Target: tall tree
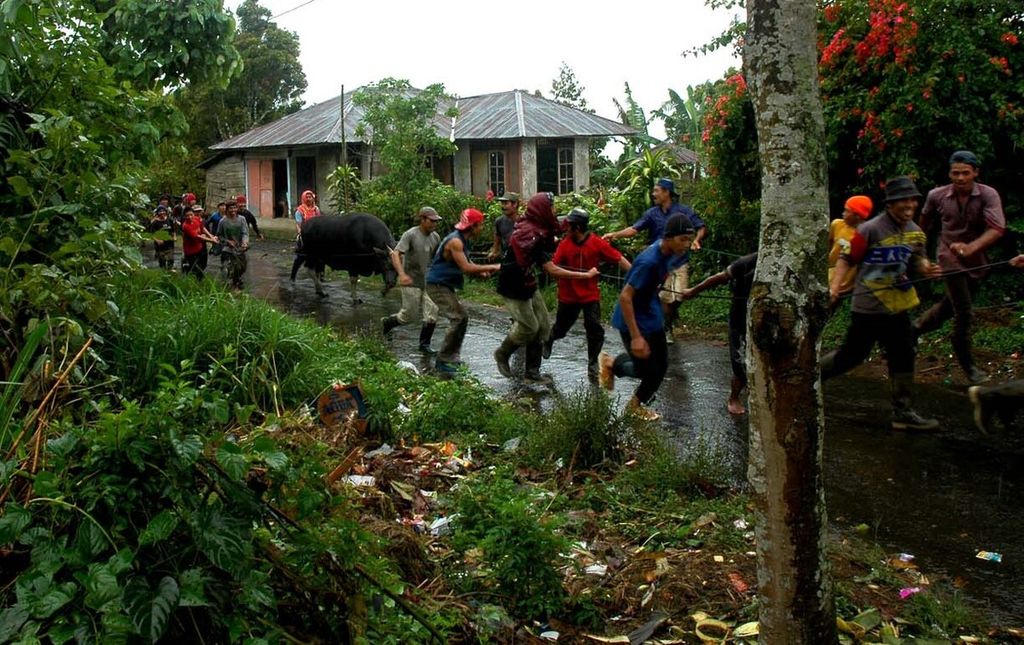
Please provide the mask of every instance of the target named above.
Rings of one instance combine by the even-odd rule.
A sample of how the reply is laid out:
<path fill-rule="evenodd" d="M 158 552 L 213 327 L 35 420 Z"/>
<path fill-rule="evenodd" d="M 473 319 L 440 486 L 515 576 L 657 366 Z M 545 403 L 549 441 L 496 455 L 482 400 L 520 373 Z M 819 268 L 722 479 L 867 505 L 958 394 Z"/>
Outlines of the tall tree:
<path fill-rule="evenodd" d="M 455 103 L 453 99 L 445 94 L 443 84 L 433 84 L 421 90 L 414 89 L 407 80 L 386 78 L 355 93 L 353 103 L 365 111 L 357 131 L 371 147 L 386 172 L 365 185 L 361 203 L 374 205 L 371 212 L 379 212 L 394 226 L 401 226 L 407 223 L 409 214 L 414 212 L 421 206 L 415 200 L 436 182 L 428 160 L 454 154 L 456 146 L 438 133 L 437 117 L 439 105 Z M 453 106 L 445 113 L 449 118 L 458 114 Z"/>
<path fill-rule="evenodd" d="M 827 171 L 824 142 L 824 124 L 819 94 L 816 60 L 815 4 L 796 0 L 748 0 L 744 65 L 756 116 L 762 172 L 760 252 L 750 301 L 748 363 L 750 369 L 751 439 L 748 476 L 755 494 L 761 643 L 794 645 L 838 643 L 832 590 L 826 560 L 826 525 L 822 472 L 823 415 L 818 363 L 820 335 L 826 320 L 826 289 L 822 259 L 826 253 L 827 223 Z"/>
<path fill-rule="evenodd" d="M 583 95 L 585 88 L 578 81 L 573 70 L 563 61 L 560 66 L 558 78 L 553 79 L 551 89 L 553 100 L 560 103 L 589 113 L 593 113 Z"/>
<path fill-rule="evenodd" d="M 237 9 L 238 29 L 234 41 L 242 62 L 242 70 L 232 78 L 226 88 L 217 83 L 205 82 L 191 85 L 180 94 L 179 103 L 192 126 L 188 142 L 192 147 L 203 148 L 298 110 L 303 104 L 301 97 L 308 84 L 299 59 L 300 43 L 297 33 L 279 28 L 271 19 L 271 12 L 254 0 L 245 0 Z"/>

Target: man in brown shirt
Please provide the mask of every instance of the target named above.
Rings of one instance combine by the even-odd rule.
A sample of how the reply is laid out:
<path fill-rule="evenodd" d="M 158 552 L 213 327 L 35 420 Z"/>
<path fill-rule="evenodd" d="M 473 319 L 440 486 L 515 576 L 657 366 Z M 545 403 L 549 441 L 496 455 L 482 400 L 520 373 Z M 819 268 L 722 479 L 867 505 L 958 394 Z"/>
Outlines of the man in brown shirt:
<path fill-rule="evenodd" d="M 988 380 L 988 375 L 975 365 L 971 350 L 972 300 L 980 280 L 986 274 L 988 261 L 985 251 L 1004 234 L 1005 220 L 1000 198 L 995 189 L 976 181 L 981 166 L 977 156 L 968 150 L 953 152 L 949 160 L 951 184 L 935 188 L 929 192 L 922 211 L 921 228 L 928 233 L 936 217 L 941 225 L 938 248 L 938 262 L 945 274 L 946 296 L 914 322 L 914 331 L 916 336 L 938 329 L 950 316 L 954 318 L 952 342 L 957 359 L 970 383 L 975 384 Z"/>

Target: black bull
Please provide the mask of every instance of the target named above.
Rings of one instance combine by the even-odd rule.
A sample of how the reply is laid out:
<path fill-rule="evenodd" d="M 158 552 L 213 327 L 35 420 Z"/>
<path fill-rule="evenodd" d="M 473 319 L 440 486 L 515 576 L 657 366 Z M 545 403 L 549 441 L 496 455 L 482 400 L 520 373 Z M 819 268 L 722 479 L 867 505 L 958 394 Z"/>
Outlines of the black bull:
<path fill-rule="evenodd" d="M 390 252 L 397 244 L 388 227 L 378 218 L 366 213 L 351 213 L 344 215 L 327 215 L 310 219 L 303 223 L 301 230 L 302 251 L 305 266 L 311 270 L 317 294 L 323 297 L 327 295 L 321 284 L 319 276 L 325 266 L 349 272 L 352 300 L 357 304 L 356 289 L 359 276 L 382 275 L 384 282 L 383 294 L 396 285 L 397 273 L 390 261 Z"/>

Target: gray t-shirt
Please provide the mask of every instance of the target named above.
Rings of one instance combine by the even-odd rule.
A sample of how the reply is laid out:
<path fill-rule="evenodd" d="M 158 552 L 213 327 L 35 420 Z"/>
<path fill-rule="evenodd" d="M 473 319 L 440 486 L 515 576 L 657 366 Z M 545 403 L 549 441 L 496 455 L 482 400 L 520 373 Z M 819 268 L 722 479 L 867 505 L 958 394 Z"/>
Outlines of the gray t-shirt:
<path fill-rule="evenodd" d="M 396 251 L 403 254 L 403 269 L 412 278 L 413 286 L 423 289 L 425 285 L 425 277 L 432 259 L 440 242 L 440 236 L 436 231 L 429 234 L 424 234 L 418 225 L 406 231 L 400 239 L 396 247 Z"/>
<path fill-rule="evenodd" d="M 218 224 L 218 229 L 216 235 L 220 239 L 223 246 L 222 251 L 224 253 L 237 255 L 242 253 L 242 245 L 249 243 L 249 232 L 246 220 L 239 216 L 233 219 L 228 217 L 223 217 Z M 235 241 L 235 246 L 231 248 L 227 243 L 228 240 Z"/>

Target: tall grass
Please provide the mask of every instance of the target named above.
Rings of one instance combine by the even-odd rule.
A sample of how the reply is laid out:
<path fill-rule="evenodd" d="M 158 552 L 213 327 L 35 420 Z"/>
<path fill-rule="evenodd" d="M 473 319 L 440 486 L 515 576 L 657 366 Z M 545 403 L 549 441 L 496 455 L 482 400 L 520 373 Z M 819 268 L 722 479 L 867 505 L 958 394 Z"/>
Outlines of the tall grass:
<path fill-rule="evenodd" d="M 383 347 L 365 339 L 341 339 L 330 330 L 308 321 L 295 319 L 247 296 L 234 296 L 210 281 L 199 283 L 153 272 L 141 272 L 128 284 L 117 285 L 113 296 L 123 313 L 106 328 L 101 351 L 111 373 L 121 380 L 123 396 L 144 396 L 158 380 L 162 365 L 203 376 L 232 401 L 271 410 L 276 406 L 294 406 L 311 399 L 334 381 L 366 380 L 366 386 L 397 406 L 397 392 L 411 377 L 395 365 Z"/>

